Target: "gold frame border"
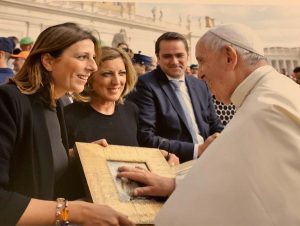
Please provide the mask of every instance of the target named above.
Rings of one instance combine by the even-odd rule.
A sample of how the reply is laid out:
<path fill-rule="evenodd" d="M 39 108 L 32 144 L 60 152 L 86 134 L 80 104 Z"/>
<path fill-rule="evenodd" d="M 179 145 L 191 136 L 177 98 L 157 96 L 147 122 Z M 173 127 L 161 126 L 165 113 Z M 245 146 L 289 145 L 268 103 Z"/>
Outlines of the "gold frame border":
<path fill-rule="evenodd" d="M 119 199 L 119 195 L 110 171 L 106 163 L 107 161 L 136 162 L 146 163 L 146 164 L 150 171 L 162 176 L 175 177 L 175 172 L 171 168 L 159 150 L 153 148 L 131 147 L 127 146 L 111 145 L 105 148 L 97 144 L 89 143 L 76 142 L 74 149 L 77 156 L 79 157 L 81 164 L 92 200 L 94 203 L 105 204 L 126 215 L 136 224 L 152 224 L 163 203 L 162 201 L 152 200 L 133 200 L 129 202 L 121 202 Z"/>

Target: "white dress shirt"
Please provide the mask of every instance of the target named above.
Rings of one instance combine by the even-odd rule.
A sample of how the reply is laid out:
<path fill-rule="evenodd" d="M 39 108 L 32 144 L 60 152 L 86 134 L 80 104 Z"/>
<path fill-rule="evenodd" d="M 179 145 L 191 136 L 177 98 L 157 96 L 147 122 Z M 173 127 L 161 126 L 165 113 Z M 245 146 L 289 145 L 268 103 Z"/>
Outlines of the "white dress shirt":
<path fill-rule="evenodd" d="M 199 145 L 204 143 L 204 140 L 202 136 L 200 135 L 198 125 L 197 125 L 195 116 L 192 104 L 185 81 L 185 76 L 180 77 L 182 78 L 176 79 L 175 79 L 167 75 L 166 75 L 169 80 L 174 80 L 181 81 L 180 92 L 181 90 L 183 99 L 188 111 L 190 114 L 193 125 L 196 129 L 197 128 L 198 133 L 196 134 L 197 138 L 197 142 L 194 146 L 194 150 L 193 159 L 196 159 L 198 156 L 198 149 Z M 184 107 L 183 105 L 182 107 Z"/>

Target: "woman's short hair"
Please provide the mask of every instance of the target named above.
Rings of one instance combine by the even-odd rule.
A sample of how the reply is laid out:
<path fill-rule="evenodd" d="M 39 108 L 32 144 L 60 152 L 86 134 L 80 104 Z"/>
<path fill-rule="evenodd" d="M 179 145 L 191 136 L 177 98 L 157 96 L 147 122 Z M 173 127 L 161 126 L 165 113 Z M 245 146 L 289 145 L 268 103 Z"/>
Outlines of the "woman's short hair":
<path fill-rule="evenodd" d="M 123 60 L 125 66 L 126 72 L 126 83 L 123 91 L 117 103 L 123 103 L 124 99 L 124 95 L 125 96 L 132 91 L 134 87 L 137 80 L 137 77 L 136 72 L 133 66 L 130 58 L 127 53 L 122 50 L 118 48 L 108 47 L 102 47 L 101 50 L 101 56 L 97 62 L 98 68 L 99 71 L 101 67 L 101 66 L 105 61 L 112 60 L 119 58 Z M 84 91 L 79 99 L 80 100 L 86 102 L 90 102 L 93 95 L 93 90 L 92 85 L 94 77 L 98 74 L 95 71 L 89 78 Z"/>
<path fill-rule="evenodd" d="M 69 22 L 52 26 L 49 27 L 40 33 L 22 68 L 14 77 L 10 79 L 10 83 L 15 83 L 22 93 L 30 95 L 33 94 L 39 94 L 43 102 L 50 107 L 55 107 L 54 86 L 52 77 L 49 71 L 46 70 L 43 65 L 41 60 L 41 56 L 47 53 L 56 58 L 60 57 L 65 49 L 78 42 L 84 40 L 89 39 L 93 42 L 95 47 L 96 59 L 98 58 L 99 51 L 98 49 L 97 40 L 91 31 L 85 30 L 75 23 Z"/>

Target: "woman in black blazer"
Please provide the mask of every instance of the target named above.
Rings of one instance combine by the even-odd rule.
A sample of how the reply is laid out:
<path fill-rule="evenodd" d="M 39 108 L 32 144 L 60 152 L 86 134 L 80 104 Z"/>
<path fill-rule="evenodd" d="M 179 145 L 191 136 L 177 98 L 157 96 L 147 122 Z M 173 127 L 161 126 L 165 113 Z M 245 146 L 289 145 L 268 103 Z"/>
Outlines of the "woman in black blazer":
<path fill-rule="evenodd" d="M 38 37 L 32 50 L 18 74 L 10 80 L 7 84 L 0 86 L 0 208 L 0 225 L 67 225 L 71 223 L 86 225 L 116 225 L 133 225 L 130 221 L 123 215 L 106 206 L 93 204 L 81 201 L 66 201 L 66 199 L 74 199 L 78 198 L 70 179 L 70 170 L 68 146 L 62 110 L 59 98 L 67 92 L 78 93 L 82 91 L 87 80 L 91 73 L 98 69 L 94 59 L 98 52 L 97 40 L 92 34 L 73 23 L 64 23 L 47 28 Z M 65 197 L 54 201 L 58 197 Z"/>

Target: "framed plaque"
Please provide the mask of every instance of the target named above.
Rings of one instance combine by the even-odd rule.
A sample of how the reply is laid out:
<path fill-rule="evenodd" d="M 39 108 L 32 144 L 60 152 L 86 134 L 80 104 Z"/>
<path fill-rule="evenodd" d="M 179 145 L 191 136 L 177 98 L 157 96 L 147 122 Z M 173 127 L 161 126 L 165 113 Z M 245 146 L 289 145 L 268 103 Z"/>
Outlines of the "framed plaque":
<path fill-rule="evenodd" d="M 74 149 L 76 154 L 79 158 L 88 188 L 89 195 L 94 203 L 105 204 L 126 215 L 136 224 L 153 224 L 154 219 L 164 202 L 160 199 L 155 198 L 135 197 L 131 195 L 133 189 L 142 185 L 132 181 L 122 178 L 116 178 L 117 171 L 118 167 L 126 165 L 144 168 L 159 175 L 169 177 L 175 177 L 175 169 L 171 168 L 159 150 L 152 148 L 132 147 L 126 146 L 110 145 L 107 147 L 103 147 L 97 144 L 76 142 Z"/>

